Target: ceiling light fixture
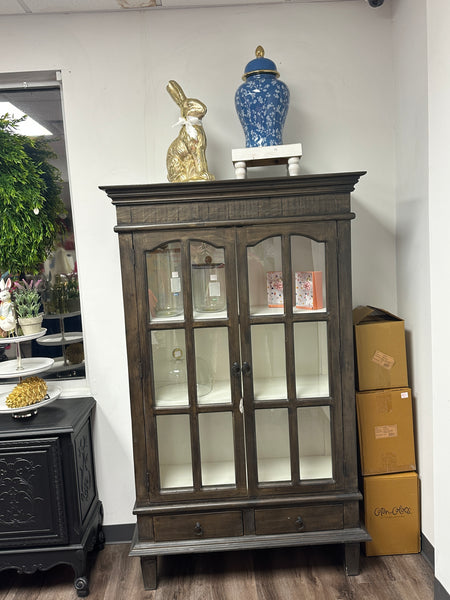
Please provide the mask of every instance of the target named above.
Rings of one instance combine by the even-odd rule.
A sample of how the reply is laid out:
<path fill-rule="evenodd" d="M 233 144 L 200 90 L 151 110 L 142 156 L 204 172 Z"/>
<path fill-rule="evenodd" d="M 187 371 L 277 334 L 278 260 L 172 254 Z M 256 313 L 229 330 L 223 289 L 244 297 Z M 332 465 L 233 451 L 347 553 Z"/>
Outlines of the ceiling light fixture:
<path fill-rule="evenodd" d="M 50 131 L 29 116 L 26 119 L 18 124 L 15 131 L 20 134 L 32 137 L 43 136 L 49 136 L 53 135 Z M 0 115 L 5 115 L 6 113 L 11 117 L 18 119 L 24 116 L 25 113 L 9 102 L 0 101 Z"/>

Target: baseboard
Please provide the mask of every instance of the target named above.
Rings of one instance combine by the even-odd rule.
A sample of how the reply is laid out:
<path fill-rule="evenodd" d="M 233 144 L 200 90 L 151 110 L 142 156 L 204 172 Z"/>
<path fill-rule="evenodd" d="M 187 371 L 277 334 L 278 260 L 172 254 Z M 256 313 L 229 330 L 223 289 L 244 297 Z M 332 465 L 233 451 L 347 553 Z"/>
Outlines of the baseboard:
<path fill-rule="evenodd" d="M 434 547 L 424 535 L 421 535 L 422 541 L 422 546 L 421 555 L 425 558 L 434 571 Z M 434 582 L 434 600 L 450 600 L 450 595 L 445 589 L 439 581 L 435 577 Z"/>
<path fill-rule="evenodd" d="M 448 593 L 437 579 L 435 579 L 434 584 L 434 600 L 450 600 L 450 594 Z"/>
<path fill-rule="evenodd" d="M 109 544 L 126 543 L 131 543 L 135 526 L 134 522 L 129 524 L 105 525 L 103 527 L 103 531 L 105 535 L 105 543 Z"/>
<path fill-rule="evenodd" d="M 423 533 L 421 535 L 421 553 L 433 569 L 434 569 L 434 547 L 429 541 Z"/>

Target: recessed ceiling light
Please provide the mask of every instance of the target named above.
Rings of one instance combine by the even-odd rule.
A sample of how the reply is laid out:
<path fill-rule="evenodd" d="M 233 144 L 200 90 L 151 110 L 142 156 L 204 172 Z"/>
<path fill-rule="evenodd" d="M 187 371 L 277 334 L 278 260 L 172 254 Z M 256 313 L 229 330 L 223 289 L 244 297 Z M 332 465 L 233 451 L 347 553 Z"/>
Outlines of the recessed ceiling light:
<path fill-rule="evenodd" d="M 49 136 L 53 135 L 51 132 L 29 116 L 25 120 L 18 124 L 14 131 L 20 134 L 32 137 L 37 136 Z M 0 115 L 4 115 L 7 113 L 15 119 L 19 119 L 25 115 L 25 113 L 9 102 L 0 102 Z"/>

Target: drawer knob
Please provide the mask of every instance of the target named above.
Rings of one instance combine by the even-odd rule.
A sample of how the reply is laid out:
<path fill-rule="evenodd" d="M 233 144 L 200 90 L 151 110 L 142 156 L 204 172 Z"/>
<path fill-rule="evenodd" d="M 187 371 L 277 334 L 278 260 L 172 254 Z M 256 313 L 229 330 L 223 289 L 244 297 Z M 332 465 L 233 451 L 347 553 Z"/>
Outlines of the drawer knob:
<path fill-rule="evenodd" d="M 194 527 L 194 531 L 196 536 L 203 536 L 203 530 L 200 523 L 198 522 L 196 522 Z"/>
<path fill-rule="evenodd" d="M 295 522 L 296 525 L 298 530 L 303 530 L 305 526 L 303 520 L 300 516 L 298 516 Z"/>

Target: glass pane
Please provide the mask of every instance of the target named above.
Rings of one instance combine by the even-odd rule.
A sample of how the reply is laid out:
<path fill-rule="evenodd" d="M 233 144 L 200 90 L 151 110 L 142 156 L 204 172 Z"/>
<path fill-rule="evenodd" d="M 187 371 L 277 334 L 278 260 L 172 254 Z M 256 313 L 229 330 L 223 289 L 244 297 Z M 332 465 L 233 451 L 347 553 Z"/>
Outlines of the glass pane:
<path fill-rule="evenodd" d="M 301 312 L 307 310 L 325 310 L 326 303 L 325 276 L 325 244 L 317 242 L 308 238 L 301 236 L 291 236 L 291 255 L 292 269 L 294 274 L 293 289 L 294 296 L 293 300 L 294 312 Z"/>
<path fill-rule="evenodd" d="M 228 357 L 229 357 L 228 342 L 228 331 L 226 327 L 215 328 L 195 329 L 195 340 L 196 368 L 197 392 L 197 403 L 204 404 L 231 403 L 230 368 Z"/>
<path fill-rule="evenodd" d="M 191 269 L 193 301 L 194 319 L 226 317 L 227 311 L 226 295 L 225 258 L 224 248 L 218 248 L 203 242 L 191 242 Z"/>
<path fill-rule="evenodd" d="M 333 472 L 331 446 L 330 409 L 327 405 L 318 407 L 307 407 L 298 409 L 297 415 L 298 423 L 299 450 L 300 460 L 300 479 L 315 479 L 332 478 Z"/>
<path fill-rule="evenodd" d="M 192 470 L 190 432 L 189 415 L 181 414 L 183 415 L 161 415 L 157 417 L 157 426 L 158 448 L 160 479 L 160 485 L 161 489 L 167 488 L 188 487 L 192 487 L 193 483 Z"/>
<path fill-rule="evenodd" d="M 203 486 L 210 485 L 214 485 L 235 484 L 234 447 L 233 437 L 232 414 L 228 412 L 226 413 L 203 413 L 199 414 L 199 429 L 201 460 L 202 482 Z"/>
<path fill-rule="evenodd" d="M 156 407 L 163 407 L 184 406 L 189 404 L 188 393 L 185 340 L 185 333 L 183 329 L 179 330 L 152 331 L 151 336 L 153 367 L 154 395 L 154 403 Z"/>
<path fill-rule="evenodd" d="M 281 237 L 273 237 L 265 240 L 254 246 L 247 249 L 250 310 L 250 315 L 277 313 L 284 313 L 283 302 L 282 273 L 281 244 Z"/>
<path fill-rule="evenodd" d="M 164 320 L 183 315 L 182 285 L 181 266 L 181 246 L 179 242 L 172 242 L 162 245 L 147 253 L 147 267 L 148 297 L 151 321 Z"/>
<path fill-rule="evenodd" d="M 294 341 L 296 384 L 296 393 L 298 398 L 311 397 L 325 397 L 329 395 L 328 360 L 327 327 L 326 322 L 294 323 Z"/>
<path fill-rule="evenodd" d="M 251 326 L 252 360 L 253 374 L 254 396 L 255 400 L 286 399 L 287 395 L 284 324 L 277 324 L 255 325 Z"/>
<path fill-rule="evenodd" d="M 255 411 L 255 417 L 257 448 L 257 456 L 258 482 L 288 481 L 291 480 L 291 475 L 289 441 L 288 409 L 265 409 Z"/>

